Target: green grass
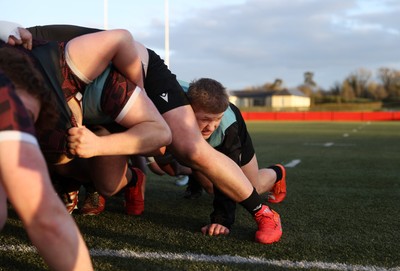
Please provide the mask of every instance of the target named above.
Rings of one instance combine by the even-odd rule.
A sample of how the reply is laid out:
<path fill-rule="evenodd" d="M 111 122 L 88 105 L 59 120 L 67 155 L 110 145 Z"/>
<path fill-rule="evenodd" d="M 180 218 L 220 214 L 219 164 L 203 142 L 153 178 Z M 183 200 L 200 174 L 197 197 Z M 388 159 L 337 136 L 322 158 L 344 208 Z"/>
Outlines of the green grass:
<path fill-rule="evenodd" d="M 74 216 L 90 249 L 130 250 L 139 253 L 152 252 L 161 254 L 170 253 L 182 254 L 189 253 L 214 256 L 225 255 L 248 257 L 252 256 L 270 260 L 287 260 L 291 262 L 322 262 L 390 268 L 396 267 L 400 269 L 400 159 L 400 122 L 248 122 L 248 127 L 252 136 L 260 166 L 266 166 L 277 162 L 285 164 L 295 159 L 300 159 L 301 163 L 295 167 L 287 169 L 288 181 L 288 196 L 284 202 L 271 206 L 282 215 L 283 235 L 280 242 L 272 245 L 262 245 L 253 242 L 256 224 L 247 212 L 239 206 L 237 212 L 237 219 L 230 236 L 218 237 L 201 236 L 198 229 L 209 222 L 212 198 L 204 194 L 199 200 L 186 200 L 182 198 L 184 188 L 175 186 L 173 178 L 149 175 L 146 199 L 146 212 L 140 217 L 129 217 L 123 214 L 122 197 L 115 197 L 108 200 L 105 213 L 95 217 Z M 96 270 L 287 270 L 287 267 L 265 264 L 204 262 L 188 260 L 154 258 L 94 256 L 93 260 Z M 44 270 L 45 265 L 37 254 L 3 250 L 0 254 L 0 270 Z M 0 234 L 0 246 L 17 245 L 31 245 L 16 215 L 10 207 L 10 217 L 4 229 Z M 316 266 L 306 269 L 299 266 L 290 270 L 321 270 Z M 332 142 L 331 146 L 324 145 Z"/>

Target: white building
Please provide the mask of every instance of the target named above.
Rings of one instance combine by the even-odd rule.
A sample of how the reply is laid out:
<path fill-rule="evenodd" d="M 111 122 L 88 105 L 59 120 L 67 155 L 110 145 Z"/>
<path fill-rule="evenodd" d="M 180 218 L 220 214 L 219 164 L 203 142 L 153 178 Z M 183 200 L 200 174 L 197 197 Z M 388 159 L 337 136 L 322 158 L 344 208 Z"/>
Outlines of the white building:
<path fill-rule="evenodd" d="M 275 110 L 288 109 L 308 109 L 311 104 L 311 99 L 298 89 L 283 89 L 281 90 L 270 91 L 262 90 L 231 91 L 229 92 L 230 96 L 230 101 L 234 104 L 239 107 L 253 107 L 257 106 L 264 107 L 268 107 Z"/>

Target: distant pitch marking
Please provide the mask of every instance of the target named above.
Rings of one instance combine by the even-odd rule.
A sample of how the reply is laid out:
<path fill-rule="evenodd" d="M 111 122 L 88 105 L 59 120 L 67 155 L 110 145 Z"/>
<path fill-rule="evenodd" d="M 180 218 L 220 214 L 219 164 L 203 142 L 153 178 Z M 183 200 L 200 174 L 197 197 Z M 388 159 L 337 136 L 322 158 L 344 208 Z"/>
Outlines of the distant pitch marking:
<path fill-rule="evenodd" d="M 283 166 L 285 166 L 285 168 L 293 168 L 298 165 L 301 161 L 300 159 L 296 159 L 291 161 L 290 162 Z"/>

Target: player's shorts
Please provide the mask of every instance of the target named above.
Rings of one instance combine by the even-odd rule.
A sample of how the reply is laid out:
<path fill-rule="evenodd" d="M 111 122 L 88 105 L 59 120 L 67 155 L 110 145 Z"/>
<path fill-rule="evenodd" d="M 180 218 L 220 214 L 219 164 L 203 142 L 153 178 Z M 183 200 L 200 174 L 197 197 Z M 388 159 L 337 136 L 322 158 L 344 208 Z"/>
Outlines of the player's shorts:
<path fill-rule="evenodd" d="M 184 91 L 176 79 L 176 75 L 172 73 L 165 64 L 163 60 L 152 50 L 148 49 L 149 57 L 149 61 L 147 70 L 147 74 L 144 83 L 145 89 L 147 94 L 161 114 L 181 106 L 189 105 L 189 102 Z"/>

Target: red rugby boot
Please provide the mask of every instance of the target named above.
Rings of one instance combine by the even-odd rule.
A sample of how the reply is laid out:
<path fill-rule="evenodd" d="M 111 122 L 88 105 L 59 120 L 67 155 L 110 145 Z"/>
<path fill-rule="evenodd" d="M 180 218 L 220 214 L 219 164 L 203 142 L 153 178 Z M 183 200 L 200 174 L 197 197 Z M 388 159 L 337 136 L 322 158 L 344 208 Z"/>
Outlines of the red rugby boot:
<path fill-rule="evenodd" d="M 97 215 L 103 212 L 105 208 L 105 203 L 106 201 L 104 197 L 97 192 L 96 191 L 92 192 L 90 192 L 86 191 L 86 197 L 84 201 L 84 203 L 80 210 L 80 212 L 84 215 Z"/>
<path fill-rule="evenodd" d="M 129 183 L 128 185 L 125 189 L 125 210 L 128 215 L 141 215 L 144 211 L 144 196 L 145 188 L 146 176 L 141 170 L 137 168 L 131 167 L 132 172 L 137 174 L 137 181 L 135 186 L 129 186 Z"/>
<path fill-rule="evenodd" d="M 278 213 L 272 210 L 267 206 L 263 205 L 261 209 L 256 213 L 254 217 L 258 225 L 258 229 L 255 235 L 255 241 L 259 243 L 266 244 L 271 244 L 275 242 L 279 241 L 282 235 L 282 229 L 281 224 L 280 217 Z"/>

